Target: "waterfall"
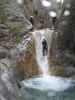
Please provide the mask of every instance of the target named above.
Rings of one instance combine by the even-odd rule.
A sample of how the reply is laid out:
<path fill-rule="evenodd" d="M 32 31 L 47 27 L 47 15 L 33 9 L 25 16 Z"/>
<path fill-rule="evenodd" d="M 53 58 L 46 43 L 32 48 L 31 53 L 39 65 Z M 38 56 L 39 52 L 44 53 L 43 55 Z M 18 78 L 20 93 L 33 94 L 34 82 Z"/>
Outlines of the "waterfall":
<path fill-rule="evenodd" d="M 21 87 L 21 92 L 23 96 L 24 100 L 74 100 L 75 96 L 75 80 L 73 80 L 70 78 L 66 78 L 55 76 L 53 76 L 49 75 L 48 69 L 49 69 L 47 56 L 43 56 L 42 51 L 42 45 L 41 41 L 44 34 L 45 35 L 44 33 L 48 31 L 42 30 L 38 30 L 40 31 L 35 31 L 31 33 L 33 34 L 35 41 L 36 57 L 37 62 L 39 66 L 39 71 L 42 72 L 42 75 L 39 75 L 35 77 L 31 77 L 33 78 L 23 80 L 21 83 L 22 89 Z M 49 38 L 45 37 L 50 40 L 47 40 L 47 42 L 51 47 L 52 37 L 52 32 L 50 29 L 49 33 L 49 37 L 47 37 Z"/>
<path fill-rule="evenodd" d="M 41 73 L 42 71 L 42 75 L 45 76 L 49 75 L 49 73 L 48 68 L 49 70 L 48 66 L 49 68 L 47 56 L 43 56 L 42 51 L 42 37 L 44 36 L 45 30 L 38 30 L 40 31 L 35 31 L 32 33 L 35 40 L 35 44 L 36 52 L 36 59 L 39 66 L 39 69 Z M 52 35 L 52 34 L 51 33 L 51 35 Z M 51 36 L 50 35 L 50 37 L 51 37 Z"/>

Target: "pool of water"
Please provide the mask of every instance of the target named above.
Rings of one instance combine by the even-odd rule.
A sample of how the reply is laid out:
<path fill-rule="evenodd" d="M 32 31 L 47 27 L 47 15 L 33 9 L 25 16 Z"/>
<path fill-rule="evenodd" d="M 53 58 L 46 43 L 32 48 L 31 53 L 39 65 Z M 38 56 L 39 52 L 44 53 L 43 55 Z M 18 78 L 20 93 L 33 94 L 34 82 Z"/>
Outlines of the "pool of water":
<path fill-rule="evenodd" d="M 58 77 L 52 76 L 46 76 L 42 77 L 41 76 L 27 80 L 22 81 L 21 84 L 22 87 L 21 90 L 24 100 L 75 100 L 75 80 L 73 80 L 65 78 Z"/>

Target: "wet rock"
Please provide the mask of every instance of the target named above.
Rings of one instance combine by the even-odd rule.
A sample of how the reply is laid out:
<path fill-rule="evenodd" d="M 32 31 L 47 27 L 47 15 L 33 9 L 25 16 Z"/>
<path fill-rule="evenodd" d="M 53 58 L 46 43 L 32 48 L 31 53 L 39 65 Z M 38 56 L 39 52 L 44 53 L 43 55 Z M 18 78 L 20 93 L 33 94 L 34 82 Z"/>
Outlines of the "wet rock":
<path fill-rule="evenodd" d="M 22 41 L 22 44 L 20 44 L 19 48 L 18 46 L 18 49 L 20 53 L 19 55 L 20 55 L 18 59 L 18 63 L 17 67 L 19 70 L 21 74 L 24 78 L 27 78 L 32 77 L 39 74 L 38 63 L 37 65 L 36 58 L 35 49 L 34 40 L 31 34 L 28 36 L 29 37 Z M 30 38 L 30 39 L 29 40 L 29 38 Z"/>
<path fill-rule="evenodd" d="M 73 66 L 69 66 L 65 68 L 64 72 L 64 76 L 69 77 L 74 77 L 75 73 L 75 68 Z"/>
<path fill-rule="evenodd" d="M 37 0 L 33 0 L 33 12 L 34 12 L 34 16 L 35 16 L 35 25 L 37 26 L 39 23 L 41 23 L 42 28 L 48 28 L 52 26 L 52 20 L 51 17 L 49 16 L 49 12 L 51 10 L 50 7 L 47 7 L 47 10 L 46 7 L 42 5 L 42 1 L 39 0 L 37 1 Z M 54 5 L 56 2 L 53 1 L 50 1 L 52 5 L 53 4 L 53 8 L 52 7 L 51 8 L 55 10 Z M 55 3 L 53 4 L 53 2 Z M 37 27 L 38 28 L 38 27 Z"/>
<path fill-rule="evenodd" d="M 49 48 L 49 53 L 48 57 L 49 63 L 50 68 L 49 68 L 51 72 L 52 69 L 52 74 L 55 75 L 57 75 L 65 77 L 71 77 L 75 75 L 75 56 L 73 52 L 72 53 L 72 48 L 71 50 L 67 48 L 66 50 L 64 46 L 65 45 L 63 35 L 63 33 L 57 32 L 59 33 L 55 36 L 55 32 L 54 34 L 53 38 L 54 36 L 54 38 L 51 39 L 53 40 L 51 45 L 52 45 L 50 49 Z"/>
<path fill-rule="evenodd" d="M 6 13 L 5 11 L 7 18 L 7 20 L 3 23 L 5 24 L 0 24 L 0 45 L 5 47 L 8 48 L 12 48 L 16 46 L 14 45 L 18 42 L 15 41 L 17 41 L 17 37 L 20 37 L 19 40 L 21 39 L 23 35 L 25 35 L 28 30 L 29 32 L 31 28 L 32 30 L 32 24 L 29 22 L 24 13 L 24 8 L 23 7 L 19 5 L 17 1 L 13 0 L 9 1 L 11 0 L 5 0 L 7 1 L 3 3 L 5 3 L 4 6 L 5 4 L 5 9 Z"/>
<path fill-rule="evenodd" d="M 16 22 L 18 27 L 19 24 L 24 26 L 22 26 L 24 30 L 24 31 L 21 32 L 27 31 L 25 30 L 31 29 L 32 25 L 31 24 L 26 17 L 24 10 L 24 8 L 23 4 L 20 6 L 17 1 L 13 0 L 9 1 L 11 0 L 8 0 L 8 2 L 6 8 L 6 13 L 8 16 L 9 14 L 8 19 L 10 22 L 11 23 L 12 23 L 14 27 L 14 22 Z M 7 21 L 7 25 L 10 26 L 10 23 L 9 25 Z"/>
<path fill-rule="evenodd" d="M 12 67 L 10 67 L 11 65 L 11 60 L 7 59 L 9 58 L 5 58 L 0 60 L 1 68 L 0 66 L 1 70 L 5 71 L 3 72 L 10 70 L 8 69 Z M 3 66 L 3 67 L 2 68 L 2 66 Z"/>
<path fill-rule="evenodd" d="M 0 29 L 8 29 L 8 27 L 4 24 L 0 24 Z"/>
<path fill-rule="evenodd" d="M 49 65 L 49 69 L 52 75 L 54 75 L 63 76 L 64 72 L 64 63 L 62 63 L 63 59 L 62 61 L 62 56 L 63 54 L 61 49 L 60 48 L 61 44 L 62 46 L 62 41 L 60 41 L 60 37 L 57 36 L 59 36 L 59 32 L 54 31 L 52 34 L 51 41 L 49 49 L 48 59 Z"/>
<path fill-rule="evenodd" d="M 29 17 L 33 15 L 33 0 L 25 0 L 24 2 L 24 6 L 23 4 L 24 8 L 25 14 L 28 19 L 31 18 Z"/>
<path fill-rule="evenodd" d="M 9 31 L 8 27 L 4 24 L 0 24 L 0 38 L 1 38 L 5 37 L 9 35 Z"/>
<path fill-rule="evenodd" d="M 0 46 L 0 59 L 4 58 L 8 56 L 8 50 L 3 47 Z"/>
<path fill-rule="evenodd" d="M 11 65 L 12 65 L 10 60 L 6 58 L 5 59 L 1 59 L 0 62 L 0 100 L 15 100 L 19 99 L 20 100 L 21 96 L 20 91 L 17 85 L 15 75 L 14 77 L 14 73 L 12 69 L 13 69 Z"/>
<path fill-rule="evenodd" d="M 20 21 L 20 22 L 24 20 L 24 17 L 20 16 L 21 17 L 17 16 L 10 16 L 9 15 L 8 20 L 15 21 Z"/>

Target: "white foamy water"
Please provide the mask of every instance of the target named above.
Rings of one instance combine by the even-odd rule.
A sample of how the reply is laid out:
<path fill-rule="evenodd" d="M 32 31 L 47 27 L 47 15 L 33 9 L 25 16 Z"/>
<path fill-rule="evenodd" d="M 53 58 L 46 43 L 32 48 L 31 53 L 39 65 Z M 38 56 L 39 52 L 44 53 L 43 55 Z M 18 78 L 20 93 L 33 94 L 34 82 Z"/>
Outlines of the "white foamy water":
<path fill-rule="evenodd" d="M 35 41 L 36 52 L 36 56 L 37 62 L 39 66 L 39 71 L 42 72 L 43 75 L 47 75 L 48 73 L 48 63 L 47 56 L 43 56 L 42 47 L 42 39 L 44 32 L 44 30 L 40 30 L 42 31 L 34 31 L 33 34 Z"/>
<path fill-rule="evenodd" d="M 45 77 L 41 77 L 33 78 L 28 80 L 22 81 L 22 83 L 25 87 L 32 88 L 44 91 L 48 90 L 47 91 L 49 90 L 56 91 L 58 91 L 56 92 L 67 90 L 69 88 L 74 86 L 75 81 L 65 78 L 58 77 L 52 76 L 43 76 Z"/>

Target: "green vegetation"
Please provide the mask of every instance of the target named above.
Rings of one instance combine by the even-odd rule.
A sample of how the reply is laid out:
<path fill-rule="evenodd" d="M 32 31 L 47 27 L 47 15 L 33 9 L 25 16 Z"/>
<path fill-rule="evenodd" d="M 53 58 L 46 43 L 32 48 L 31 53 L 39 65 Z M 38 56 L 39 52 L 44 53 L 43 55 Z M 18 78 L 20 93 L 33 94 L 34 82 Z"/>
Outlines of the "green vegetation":
<path fill-rule="evenodd" d="M 16 43 L 19 43 L 21 39 L 19 34 L 16 34 Z"/>
<path fill-rule="evenodd" d="M 6 4 L 5 6 L 6 2 L 7 4 L 6 0 L 0 0 L 0 23 L 5 23 L 7 19 L 7 17 L 5 12 L 5 8 Z"/>
<path fill-rule="evenodd" d="M 19 32 L 20 34 L 22 30 L 22 26 L 14 26 L 16 27 L 11 28 L 13 27 L 10 27 L 10 32 L 15 33 L 16 39 L 16 43 L 19 43 L 21 39 Z"/>
<path fill-rule="evenodd" d="M 17 34 L 18 33 L 20 33 L 22 28 L 21 26 L 17 26 L 13 27 L 10 27 L 10 31 Z"/>
<path fill-rule="evenodd" d="M 37 10 L 33 10 L 34 15 L 38 16 L 36 15 L 38 15 L 38 11 Z"/>

